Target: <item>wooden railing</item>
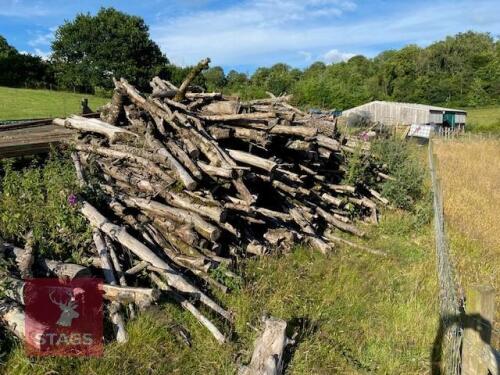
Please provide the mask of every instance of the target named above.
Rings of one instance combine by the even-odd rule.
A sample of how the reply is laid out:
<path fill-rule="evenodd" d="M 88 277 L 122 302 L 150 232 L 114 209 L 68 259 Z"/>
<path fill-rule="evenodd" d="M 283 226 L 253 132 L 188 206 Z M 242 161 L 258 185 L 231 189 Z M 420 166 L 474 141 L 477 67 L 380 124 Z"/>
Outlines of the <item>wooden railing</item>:
<path fill-rule="evenodd" d="M 449 127 L 438 127 L 434 132 L 435 136 L 443 138 L 455 138 L 464 134 L 465 134 L 465 126 L 463 125 L 459 125 L 453 128 Z"/>

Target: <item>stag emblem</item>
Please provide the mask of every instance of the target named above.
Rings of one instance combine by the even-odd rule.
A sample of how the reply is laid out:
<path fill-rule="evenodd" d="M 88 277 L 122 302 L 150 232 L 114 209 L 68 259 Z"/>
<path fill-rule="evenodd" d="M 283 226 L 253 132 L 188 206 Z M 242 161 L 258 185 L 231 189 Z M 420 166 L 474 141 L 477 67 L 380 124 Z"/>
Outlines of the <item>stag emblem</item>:
<path fill-rule="evenodd" d="M 76 311 L 77 305 L 71 290 L 66 290 L 67 301 L 63 299 L 61 300 L 56 300 L 54 297 L 54 290 L 49 294 L 49 298 L 51 302 L 55 304 L 60 308 L 61 312 L 60 316 L 56 324 L 63 327 L 70 327 L 73 319 L 79 317 L 79 313 Z"/>

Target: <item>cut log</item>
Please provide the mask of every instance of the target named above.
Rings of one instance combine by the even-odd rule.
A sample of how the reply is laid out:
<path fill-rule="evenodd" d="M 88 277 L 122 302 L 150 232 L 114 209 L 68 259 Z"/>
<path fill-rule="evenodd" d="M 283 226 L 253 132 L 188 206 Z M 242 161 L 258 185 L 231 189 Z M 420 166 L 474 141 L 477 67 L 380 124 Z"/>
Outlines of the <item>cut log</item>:
<path fill-rule="evenodd" d="M 258 112 L 253 113 L 243 113 L 239 114 L 221 115 L 198 115 L 203 120 L 213 122 L 239 121 L 240 120 L 264 120 L 273 118 L 277 115 L 273 112 L 264 112 L 266 113 Z"/>
<path fill-rule="evenodd" d="M 57 277 L 63 279 L 71 280 L 75 278 L 83 278 L 91 276 L 91 271 L 86 267 L 77 264 L 60 262 L 60 261 L 51 260 L 41 257 L 36 257 L 36 265 L 41 267 L 49 274 Z M 12 257 L 15 257 L 16 262 L 22 257 L 25 251 L 24 249 L 17 247 L 9 243 L 4 243 L 3 245 L 4 251 L 10 252 Z"/>
<path fill-rule="evenodd" d="M 335 197 L 327 193 L 325 193 L 321 195 L 321 198 L 328 203 L 334 205 L 334 206 L 339 207 L 343 205 L 343 200 Z"/>
<path fill-rule="evenodd" d="M 95 133 L 103 135 L 112 143 L 122 140 L 128 140 L 137 138 L 138 135 L 125 129 L 109 124 L 97 119 L 87 118 L 73 115 L 65 120 L 63 119 L 57 118 L 53 120 L 53 124 L 78 130 L 78 131 Z"/>
<path fill-rule="evenodd" d="M 101 261 L 101 268 L 103 272 L 105 281 L 111 285 L 115 285 L 116 281 L 105 243 L 101 233 L 96 227 L 93 232 L 93 238 L 97 253 Z M 109 310 L 111 322 L 113 323 L 117 342 L 122 343 L 126 343 L 128 340 L 128 334 L 125 328 L 123 316 L 119 310 L 119 304 L 116 302 L 112 302 Z"/>
<path fill-rule="evenodd" d="M 188 75 L 182 83 L 177 92 L 174 98 L 175 101 L 182 101 L 185 97 L 186 92 L 190 84 L 203 70 L 208 68 L 208 63 L 209 65 L 211 59 L 207 58 L 200 61 L 188 74 Z"/>
<path fill-rule="evenodd" d="M 232 179 L 236 177 L 236 171 L 232 168 L 226 168 L 218 167 L 198 161 L 197 164 L 200 169 L 205 173 L 210 176 L 214 177 L 218 177 L 226 179 Z"/>
<path fill-rule="evenodd" d="M 373 189 L 369 189 L 370 194 L 378 200 L 385 205 L 387 205 L 389 204 L 389 200 L 383 197 L 382 196 L 382 195 Z"/>
<path fill-rule="evenodd" d="M 71 158 L 72 158 L 76 173 L 78 182 L 80 187 L 85 187 L 86 185 L 86 181 L 84 175 L 82 166 L 80 158 L 78 153 L 76 152 L 72 152 L 71 154 Z"/>
<path fill-rule="evenodd" d="M 273 172 L 276 167 L 277 169 L 277 163 L 242 151 L 227 149 L 227 151 L 231 157 L 235 160 L 245 164 L 253 166 L 258 168 L 263 169 L 269 172 Z"/>
<path fill-rule="evenodd" d="M 256 340 L 254 344 L 254 351 L 249 365 L 240 369 L 239 375 L 281 375 L 283 367 L 283 353 L 286 346 L 291 343 L 286 334 L 286 328 L 287 324 L 284 320 L 271 317 L 264 319 L 264 329 L 262 333 Z"/>
<path fill-rule="evenodd" d="M 340 143 L 336 140 L 330 137 L 329 137 L 322 135 L 317 135 L 316 138 L 317 144 L 322 147 L 323 147 L 332 151 L 339 151 L 340 149 Z"/>
<path fill-rule="evenodd" d="M 169 150 L 190 172 L 195 178 L 200 179 L 202 178 L 202 174 L 200 170 L 195 163 L 185 151 L 172 140 L 168 140 L 165 145 Z"/>
<path fill-rule="evenodd" d="M 231 100 L 229 101 L 221 101 L 213 102 L 209 104 L 202 107 L 200 111 L 216 114 L 226 114 L 224 115 L 233 114 L 238 114 L 240 109 L 241 105 L 238 101 Z"/>
<path fill-rule="evenodd" d="M 112 301 L 118 302 L 122 304 L 126 304 L 133 303 L 140 307 L 139 308 L 143 309 L 149 306 L 153 303 L 157 301 L 160 295 L 159 291 L 157 289 L 122 286 L 113 285 L 107 284 L 102 284 L 103 298 Z"/>
<path fill-rule="evenodd" d="M 325 235 L 328 239 L 338 243 L 346 245 L 353 248 L 359 249 L 366 252 L 377 255 L 383 256 L 387 256 L 386 252 L 380 250 L 374 249 L 364 246 L 334 235 L 334 234 L 330 232 L 326 232 Z"/>
<path fill-rule="evenodd" d="M 124 273 L 116 252 L 115 247 L 111 240 L 108 236 L 104 236 L 106 246 L 109 252 L 109 256 L 111 260 L 114 269 L 118 280 L 120 286 L 126 287 L 128 286 L 125 277 Z M 129 312 L 132 319 L 135 317 L 135 311 L 133 303 L 129 303 L 128 306 Z M 142 306 L 137 302 L 140 308 Z"/>
<path fill-rule="evenodd" d="M 118 125 L 120 119 L 123 115 L 124 111 L 123 107 L 125 103 L 126 95 L 119 89 L 115 88 L 110 103 L 104 107 L 100 114 L 100 117 L 103 122 L 108 123 L 112 125 Z"/>
<path fill-rule="evenodd" d="M 125 272 L 126 275 L 134 275 L 140 272 L 145 269 L 146 269 L 149 264 L 149 263 L 145 261 L 141 261 L 134 266 L 127 270 Z"/>
<path fill-rule="evenodd" d="M 302 137 L 307 138 L 315 137 L 317 134 L 317 130 L 313 128 L 309 127 L 301 126 L 291 126 L 279 125 L 275 125 L 270 131 L 271 134 L 289 135 Z"/>
<path fill-rule="evenodd" d="M 348 232 L 357 236 L 362 237 L 364 236 L 364 232 L 363 232 L 354 226 L 350 224 L 345 223 L 342 221 L 335 218 L 335 217 L 319 207 L 318 208 L 317 206 L 316 211 L 319 215 L 325 219 L 325 221 L 337 228 L 343 231 Z"/>
<path fill-rule="evenodd" d="M 12 333 L 24 342 L 26 342 L 25 329 L 26 325 L 25 314 L 21 306 L 15 302 L 7 298 L 2 298 L 0 301 L 0 319 Z M 44 324 L 31 319 L 29 322 L 30 326 L 34 331 L 42 333 L 49 332 L 50 329 Z M 30 345 L 33 345 L 35 349 L 41 349 L 40 343 L 35 340 L 30 340 Z"/>

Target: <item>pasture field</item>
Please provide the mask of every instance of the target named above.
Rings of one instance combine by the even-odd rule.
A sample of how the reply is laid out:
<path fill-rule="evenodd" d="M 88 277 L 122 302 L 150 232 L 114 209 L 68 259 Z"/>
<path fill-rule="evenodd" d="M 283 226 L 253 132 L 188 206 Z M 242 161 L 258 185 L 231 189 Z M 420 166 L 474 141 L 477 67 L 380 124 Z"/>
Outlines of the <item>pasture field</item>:
<path fill-rule="evenodd" d="M 459 280 L 464 288 L 476 283 L 493 285 L 497 292 L 497 306 L 499 306 L 500 284 L 500 222 L 499 218 L 500 206 L 500 139 L 489 139 L 478 137 L 460 140 L 436 140 L 434 149 L 438 157 L 438 173 L 441 178 L 443 188 L 445 220 L 448 228 L 451 250 L 456 266 Z M 500 321 L 500 311 L 497 307 L 496 324 Z"/>
<path fill-rule="evenodd" d="M 0 120 L 28 119 L 33 118 L 40 118 L 64 116 L 81 112 L 80 102 L 82 98 L 89 98 L 89 106 L 93 111 L 110 100 L 108 99 L 91 95 L 59 91 L 11 88 L 5 87 L 0 87 Z"/>
<path fill-rule="evenodd" d="M 500 106 L 491 106 L 480 108 L 475 108 L 467 109 L 467 130 L 476 133 L 489 133 L 500 134 Z"/>

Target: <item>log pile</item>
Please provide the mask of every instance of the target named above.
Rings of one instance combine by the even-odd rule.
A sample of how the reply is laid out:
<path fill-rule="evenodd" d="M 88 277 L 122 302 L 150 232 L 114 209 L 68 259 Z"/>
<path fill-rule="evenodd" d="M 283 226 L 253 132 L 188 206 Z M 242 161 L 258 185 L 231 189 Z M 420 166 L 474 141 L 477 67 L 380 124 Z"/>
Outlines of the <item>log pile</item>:
<path fill-rule="evenodd" d="M 238 277 L 231 270 L 237 259 L 290 249 L 295 243 L 302 242 L 323 253 L 331 252 L 336 242 L 346 242 L 334 233 L 340 231 L 363 237 L 363 230 L 353 219 L 376 223 L 378 206 L 389 203 L 372 187 L 364 185 L 353 186 L 342 184 L 346 169 L 346 156 L 357 148 L 369 154 L 369 144 L 339 136 L 333 121 L 314 118 L 289 104 L 290 96 L 276 96 L 244 102 L 221 94 L 200 92 L 189 85 L 196 75 L 208 66 L 209 59 L 200 62 L 180 87 L 156 77 L 151 81 L 152 93 L 146 96 L 124 79 L 116 80 L 113 99 L 102 111 L 99 119 L 76 116 L 54 120 L 54 124 L 78 130 L 81 134 L 70 146 L 77 176 L 85 192 L 99 190 L 99 199 L 80 197 L 77 207 L 93 228 L 94 251 L 87 261 L 101 271 L 107 286 L 105 297 L 110 301 L 109 316 L 115 327 L 117 341 L 127 341 L 124 325 L 125 313 L 132 317 L 137 306 L 142 308 L 157 300 L 156 290 L 164 291 L 199 320 L 220 343 L 227 338 L 197 307 L 203 305 L 228 321 L 232 321 L 232 314 L 216 302 L 206 290 L 207 286 L 227 292 L 229 288 L 220 281 Z M 74 277 L 87 274 L 87 268 L 79 265 L 58 264 L 48 260 L 37 261 L 53 273 Z M 28 245 L 26 249 L 13 249 L 16 259 L 31 259 Z M 22 314 L 18 305 L 12 305 L 0 318 Z M 222 278 L 214 277 L 215 272 L 224 274 Z M 374 175 L 385 171 L 373 170 Z"/>

